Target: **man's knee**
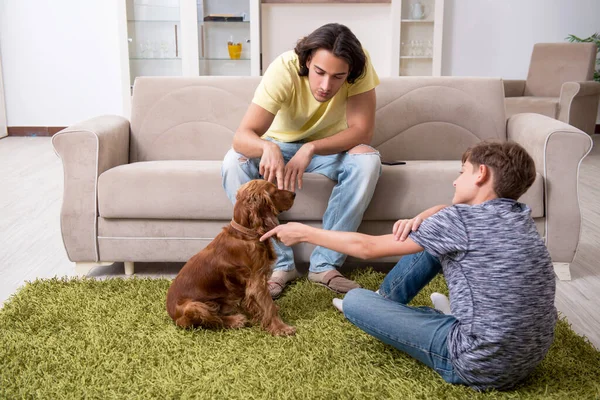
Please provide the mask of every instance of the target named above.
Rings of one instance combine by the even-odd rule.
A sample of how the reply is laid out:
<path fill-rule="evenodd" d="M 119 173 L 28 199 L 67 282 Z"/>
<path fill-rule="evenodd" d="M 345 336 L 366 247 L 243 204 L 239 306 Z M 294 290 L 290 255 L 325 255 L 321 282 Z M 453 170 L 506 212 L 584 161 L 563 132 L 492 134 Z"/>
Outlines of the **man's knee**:
<path fill-rule="evenodd" d="M 232 149 L 230 149 L 226 154 L 224 158 L 224 162 L 231 163 L 243 163 L 248 161 L 248 158 Z"/>
<path fill-rule="evenodd" d="M 364 144 L 361 144 L 354 147 L 347 152 L 350 154 L 361 154 L 378 153 L 378 151 L 374 148 L 368 145 Z"/>
<path fill-rule="evenodd" d="M 347 160 L 353 165 L 358 166 L 354 170 L 355 173 L 360 180 L 369 181 L 377 181 L 381 173 L 381 165 L 378 151 L 369 145 L 361 144 L 349 150 Z"/>
<path fill-rule="evenodd" d="M 246 165 L 251 161 L 247 157 L 241 154 L 236 152 L 232 149 L 225 155 L 223 160 L 222 167 L 222 172 L 236 173 L 236 171 L 241 173 L 243 169 L 247 169 Z"/>

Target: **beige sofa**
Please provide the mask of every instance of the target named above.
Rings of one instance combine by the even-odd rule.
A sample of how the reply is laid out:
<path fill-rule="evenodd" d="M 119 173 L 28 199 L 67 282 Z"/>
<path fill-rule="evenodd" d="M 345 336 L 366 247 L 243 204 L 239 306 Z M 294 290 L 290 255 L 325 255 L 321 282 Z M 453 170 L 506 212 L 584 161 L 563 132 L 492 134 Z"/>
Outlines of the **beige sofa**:
<path fill-rule="evenodd" d="M 526 80 L 504 80 L 506 100 L 505 101 L 507 117 L 520 113 L 530 112 L 543 114 L 574 126 L 589 134 L 594 134 L 597 117 L 600 94 L 600 83 L 593 81 L 596 60 L 597 46 L 593 43 L 539 43 L 534 45 L 527 78 Z"/>
<path fill-rule="evenodd" d="M 185 261 L 209 243 L 231 217 L 232 207 L 221 185 L 221 160 L 231 145 L 233 135 L 252 98 L 260 77 L 211 77 L 177 78 L 144 77 L 136 80 L 133 93 L 131 121 L 118 116 L 101 116 L 72 126 L 56 134 L 51 141 L 64 166 L 64 195 L 61 216 L 62 234 L 68 257 L 77 264 L 77 272 L 84 274 L 95 265 L 124 261 L 127 275 L 133 273 L 133 262 L 164 261 Z M 539 114 L 519 114 L 505 119 L 503 82 L 499 79 L 448 77 L 397 77 L 383 79 L 377 90 L 376 130 L 372 145 L 380 151 L 383 160 L 406 160 L 407 165 L 385 166 L 372 200 L 359 231 L 372 234 L 389 234 L 396 219 L 410 217 L 433 205 L 452 202 L 453 183 L 459 171 L 461 155 L 468 146 L 485 139 L 516 140 L 528 150 L 536 162 L 538 175 L 534 184 L 521 200 L 530 205 L 539 231 L 544 236 L 560 277 L 569 279 L 569 265 L 574 257 L 580 235 L 580 214 L 577 191 L 578 167 L 593 145 L 590 137 L 574 127 Z M 281 220 L 295 220 L 319 226 L 334 182 L 320 175 L 307 174 L 293 208 L 281 216 Z M 313 246 L 304 244 L 295 247 L 296 261 L 307 262 Z M 376 261 L 394 261 L 396 257 Z"/>

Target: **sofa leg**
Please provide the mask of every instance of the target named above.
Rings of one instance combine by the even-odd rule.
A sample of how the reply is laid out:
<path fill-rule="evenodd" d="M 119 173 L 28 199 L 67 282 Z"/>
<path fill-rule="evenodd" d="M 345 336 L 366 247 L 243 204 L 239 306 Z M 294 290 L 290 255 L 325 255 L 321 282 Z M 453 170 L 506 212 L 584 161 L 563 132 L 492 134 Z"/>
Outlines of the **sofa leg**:
<path fill-rule="evenodd" d="M 554 271 L 559 280 L 563 281 L 567 281 L 571 280 L 570 267 L 570 263 L 555 263 L 557 262 L 553 263 L 554 269 Z"/>
<path fill-rule="evenodd" d="M 124 262 L 125 274 L 126 275 L 133 275 L 134 271 L 134 262 Z"/>
<path fill-rule="evenodd" d="M 92 269 L 98 266 L 106 266 L 114 264 L 114 262 L 76 262 L 76 266 L 75 267 L 77 276 L 82 277 L 86 276 Z"/>

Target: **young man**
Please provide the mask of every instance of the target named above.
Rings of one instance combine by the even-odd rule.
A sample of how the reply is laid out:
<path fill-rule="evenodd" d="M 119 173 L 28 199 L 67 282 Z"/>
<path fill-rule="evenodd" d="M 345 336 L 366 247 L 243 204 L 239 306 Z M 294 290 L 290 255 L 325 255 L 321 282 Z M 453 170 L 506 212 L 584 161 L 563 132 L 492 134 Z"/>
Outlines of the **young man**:
<path fill-rule="evenodd" d="M 279 188 L 294 191 L 302 188 L 304 172 L 319 173 L 337 182 L 331 194 L 323 220 L 324 229 L 339 231 L 356 231 L 372 196 L 381 171 L 379 153 L 369 146 L 374 130 L 375 106 L 375 88 L 380 82 L 367 54 L 356 37 L 347 27 L 337 24 L 326 24 L 298 42 L 296 48 L 277 57 L 267 69 L 256 91 L 252 102 L 233 139 L 233 148 L 225 157 L 222 170 L 223 184 L 229 198 L 233 203 L 238 188 L 247 181 L 261 177 L 277 184 Z M 324 284 L 339 294 L 360 286 L 342 275 L 335 269 L 343 264 L 346 255 L 318 246 L 310 257 L 309 280 Z M 288 282 L 300 276 L 295 268 L 292 249 L 280 243 L 274 243 L 277 258 L 269 284 L 271 296 L 278 297 Z"/>
<path fill-rule="evenodd" d="M 415 219 L 397 221 L 392 234 L 376 237 L 355 233 L 330 232 L 295 223 L 281 225 L 264 235 L 261 241 L 275 235 L 287 245 L 303 242 L 310 242 L 365 259 L 393 255 L 405 255 L 386 277 L 377 292 L 360 289 L 350 291 L 341 302 L 335 298 L 334 303 L 353 324 L 381 340 L 405 352 L 436 370 L 446 382 L 464 384 L 479 390 L 491 388 L 508 389 L 524 379 L 544 358 L 552 342 L 557 314 L 554 306 L 555 284 L 551 259 L 530 215 L 530 208 L 516 201 L 533 183 L 536 175 L 534 162 L 522 147 L 515 143 L 481 143 L 465 151 L 460 176 L 454 181 L 455 193 L 452 207 L 437 206 L 423 212 Z M 444 274 L 449 289 L 450 303 L 446 315 L 428 307 L 417 308 L 406 305 L 440 271 Z M 432 298 L 437 309 L 445 308 L 435 303 L 446 298 L 440 294 Z"/>

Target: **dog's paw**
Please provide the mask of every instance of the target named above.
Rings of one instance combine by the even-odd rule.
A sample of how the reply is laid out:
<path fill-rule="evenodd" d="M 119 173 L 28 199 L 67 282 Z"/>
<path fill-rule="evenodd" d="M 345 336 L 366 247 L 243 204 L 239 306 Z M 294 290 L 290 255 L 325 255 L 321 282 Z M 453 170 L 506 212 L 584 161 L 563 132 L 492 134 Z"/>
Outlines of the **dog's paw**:
<path fill-rule="evenodd" d="M 248 320 L 246 316 L 242 314 L 236 314 L 238 315 L 233 315 L 227 316 L 223 318 L 224 322 L 224 324 L 227 328 L 236 329 L 242 328 L 245 327 L 248 322 Z"/>
<path fill-rule="evenodd" d="M 292 326 L 284 324 L 280 324 L 282 325 L 272 326 L 269 330 L 270 333 L 274 336 L 290 336 L 295 335 L 296 331 L 296 328 Z"/>

